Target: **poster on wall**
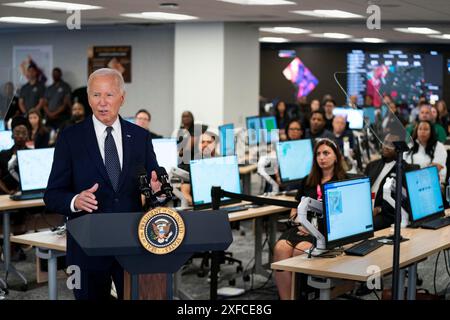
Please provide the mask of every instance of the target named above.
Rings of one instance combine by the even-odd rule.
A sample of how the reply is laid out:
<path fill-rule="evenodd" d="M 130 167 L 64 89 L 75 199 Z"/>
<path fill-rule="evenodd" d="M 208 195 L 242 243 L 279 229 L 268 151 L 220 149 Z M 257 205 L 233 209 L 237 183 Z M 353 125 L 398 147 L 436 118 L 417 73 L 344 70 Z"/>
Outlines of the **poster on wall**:
<path fill-rule="evenodd" d="M 22 85 L 28 81 L 26 75 L 27 69 L 30 65 L 34 65 L 38 71 L 38 81 L 43 82 L 46 86 L 51 85 L 53 81 L 51 75 L 53 67 L 53 47 L 50 45 L 45 45 L 41 46 L 13 46 L 13 64 L 14 72 L 12 73 L 13 77 L 13 82 Z"/>
<path fill-rule="evenodd" d="M 123 76 L 126 83 L 131 83 L 131 46 L 95 46 L 88 49 L 88 75 L 98 69 L 108 67 L 116 70 L 120 72 Z"/>

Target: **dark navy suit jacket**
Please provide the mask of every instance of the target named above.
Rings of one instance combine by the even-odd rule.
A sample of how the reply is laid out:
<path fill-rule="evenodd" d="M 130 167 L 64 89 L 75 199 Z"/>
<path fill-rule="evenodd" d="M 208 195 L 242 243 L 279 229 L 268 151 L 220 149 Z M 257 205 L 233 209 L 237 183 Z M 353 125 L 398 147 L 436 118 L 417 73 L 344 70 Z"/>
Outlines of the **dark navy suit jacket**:
<path fill-rule="evenodd" d="M 138 180 L 139 167 L 144 166 L 149 176 L 158 166 L 149 132 L 120 118 L 123 150 L 123 163 L 117 193 L 113 189 L 101 156 L 91 116 L 84 121 L 62 131 L 57 140 L 52 168 L 44 198 L 47 210 L 66 215 L 70 220 L 85 214 L 103 214 L 125 212 L 138 212 L 142 211 L 141 199 Z M 104 270 L 110 267 L 113 261 L 113 257 L 88 257 L 68 232 L 67 237 L 67 255 L 66 259 L 68 265 L 77 265 L 84 269 L 97 270 Z M 98 209 L 92 213 L 82 212 L 73 213 L 70 209 L 72 197 L 91 187 L 96 183 L 100 184 L 95 194 L 98 204 Z"/>

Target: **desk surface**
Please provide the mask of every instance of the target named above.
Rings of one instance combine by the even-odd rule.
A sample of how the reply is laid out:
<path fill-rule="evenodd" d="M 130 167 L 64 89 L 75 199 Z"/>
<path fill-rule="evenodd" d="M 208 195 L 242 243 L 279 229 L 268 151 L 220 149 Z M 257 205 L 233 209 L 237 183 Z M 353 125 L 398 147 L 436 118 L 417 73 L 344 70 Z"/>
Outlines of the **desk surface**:
<path fill-rule="evenodd" d="M 228 214 L 230 223 L 231 222 L 257 218 L 268 215 L 285 211 L 290 211 L 290 208 L 283 207 L 271 205 L 267 205 L 269 206 L 265 206 L 254 208 L 250 208 L 246 210 L 234 212 Z M 267 198 L 280 200 L 291 201 L 295 201 L 295 197 L 285 196 L 272 196 Z M 243 202 L 240 204 L 249 204 L 249 202 Z"/>
<path fill-rule="evenodd" d="M 316 258 L 308 259 L 306 255 L 301 255 L 271 264 L 271 268 L 277 270 L 282 270 L 332 278 L 344 279 L 360 281 L 366 281 L 372 274 L 368 268 L 370 266 L 378 266 L 382 275 L 392 272 L 393 250 L 393 245 L 385 245 L 363 257 L 349 256 L 344 254 L 335 258 Z M 410 240 L 401 243 L 400 248 L 400 267 L 402 268 L 424 259 L 429 256 L 444 249 L 450 248 L 450 226 L 436 230 L 416 229 L 407 228 L 402 230 L 402 236 Z M 389 228 L 374 233 L 376 237 L 390 234 Z"/>
<path fill-rule="evenodd" d="M 51 231 L 42 231 L 44 232 L 30 233 L 17 236 L 11 236 L 10 238 L 11 242 L 29 245 L 38 247 L 51 249 L 60 251 L 65 252 L 66 250 L 66 235 L 58 235 Z"/>
<path fill-rule="evenodd" d="M 27 208 L 45 206 L 43 199 L 25 200 L 16 201 L 9 198 L 9 195 L 0 195 L 0 211 L 14 210 Z"/>

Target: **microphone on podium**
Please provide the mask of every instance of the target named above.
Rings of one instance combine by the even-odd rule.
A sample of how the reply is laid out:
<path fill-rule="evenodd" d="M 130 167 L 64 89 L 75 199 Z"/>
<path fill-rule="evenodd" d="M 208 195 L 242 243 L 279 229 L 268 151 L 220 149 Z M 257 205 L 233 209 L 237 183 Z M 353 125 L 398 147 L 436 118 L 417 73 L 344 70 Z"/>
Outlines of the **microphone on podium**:
<path fill-rule="evenodd" d="M 158 179 L 162 184 L 161 189 L 161 193 L 166 195 L 166 196 L 169 200 L 173 198 L 173 188 L 170 184 L 169 180 L 169 176 L 167 172 L 164 167 L 159 167 L 155 170 L 158 177 Z"/>
<path fill-rule="evenodd" d="M 150 199 L 152 195 L 147 173 L 144 166 L 140 165 L 137 170 L 138 174 L 139 189 L 142 195 L 143 194 L 144 195 L 146 199 Z"/>

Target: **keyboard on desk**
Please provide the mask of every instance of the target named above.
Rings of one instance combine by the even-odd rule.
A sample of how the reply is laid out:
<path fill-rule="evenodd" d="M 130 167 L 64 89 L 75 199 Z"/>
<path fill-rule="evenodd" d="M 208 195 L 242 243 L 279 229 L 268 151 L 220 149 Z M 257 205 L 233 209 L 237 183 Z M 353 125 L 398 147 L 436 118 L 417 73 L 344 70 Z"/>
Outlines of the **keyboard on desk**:
<path fill-rule="evenodd" d="M 248 210 L 248 207 L 247 207 L 243 205 L 239 205 L 241 206 L 224 207 L 219 209 L 222 210 L 223 210 L 227 212 L 228 213 L 236 212 L 241 211 Z"/>
<path fill-rule="evenodd" d="M 44 192 L 39 192 L 41 193 L 33 193 L 19 194 L 15 194 L 10 196 L 10 199 L 17 201 L 23 200 L 27 200 L 42 199 L 44 196 Z"/>
<path fill-rule="evenodd" d="M 382 246 L 383 246 L 383 243 L 381 243 L 377 240 L 375 239 L 371 239 L 373 240 L 366 240 L 353 246 L 349 248 L 344 251 L 347 255 L 362 256 L 364 256 Z"/>
<path fill-rule="evenodd" d="M 446 217 L 440 218 L 431 220 L 423 223 L 419 226 L 422 228 L 427 229 L 432 229 L 434 230 L 450 225 L 450 216 L 448 216 Z"/>

